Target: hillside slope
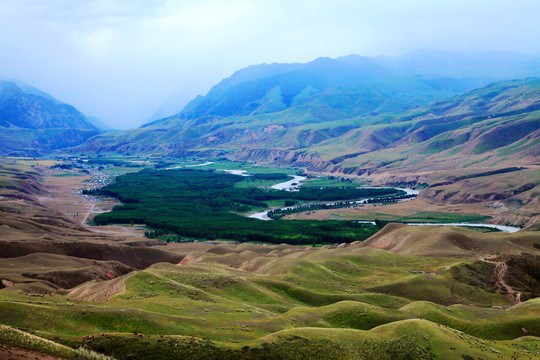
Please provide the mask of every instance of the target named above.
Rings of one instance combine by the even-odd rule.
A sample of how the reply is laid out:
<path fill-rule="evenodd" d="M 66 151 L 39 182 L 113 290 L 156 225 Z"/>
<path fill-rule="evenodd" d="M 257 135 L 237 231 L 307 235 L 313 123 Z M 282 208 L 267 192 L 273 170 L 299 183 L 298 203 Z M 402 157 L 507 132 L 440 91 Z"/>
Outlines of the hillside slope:
<path fill-rule="evenodd" d="M 508 253 L 518 254 L 522 252 L 535 253 L 534 244 L 538 244 L 538 234 L 534 232 L 518 232 L 513 234 L 501 233 L 482 233 L 477 231 L 459 227 L 415 226 L 394 223 L 387 226 L 358 246 L 365 247 L 383 249 L 397 254 L 412 255 L 437 256 L 477 256 L 481 254 Z"/>
<path fill-rule="evenodd" d="M 234 159 L 271 162 L 289 165 L 304 166 L 312 170 L 363 174 L 368 170 L 400 166 L 419 169 L 419 159 L 430 159 L 421 163 L 431 166 L 453 168 L 473 165 L 485 160 L 482 166 L 507 163 L 515 165 L 516 158 L 523 164 L 535 163 L 539 150 L 538 140 L 540 124 L 540 79 L 532 79 L 498 82 L 465 94 L 406 111 L 402 108 L 423 102 L 427 99 L 425 88 L 418 90 L 419 79 L 349 88 L 329 88 L 323 91 L 305 92 L 306 98 L 296 105 L 287 107 L 283 89 L 274 87 L 264 96 L 264 103 L 258 103 L 259 113 L 244 114 L 245 107 L 235 109 L 242 115 L 223 117 L 216 114 L 224 108 L 202 109 L 203 105 L 195 106 L 190 114 L 201 112 L 201 117 L 190 120 L 181 116 L 162 120 L 139 129 L 108 133 L 94 138 L 74 151 L 117 152 L 126 154 L 153 153 L 180 156 L 190 153 L 223 153 Z M 282 109 L 268 114 L 267 109 Z M 415 93 L 419 98 L 413 101 Z"/>
<path fill-rule="evenodd" d="M 48 200 L 85 184 L 84 176 L 59 177 L 50 160 L 9 159 L 1 161 L 0 182 L 0 239 L 0 291 L 0 357 L 6 353 L 15 358 L 20 351 L 13 346 L 79 359 L 84 357 L 76 352 L 92 350 L 119 359 L 168 359 L 172 357 L 215 359 L 321 359 L 334 358 L 383 359 L 497 359 L 502 358 L 529 359 L 537 355 L 540 326 L 538 290 L 539 238 L 536 233 L 521 231 L 515 234 L 483 233 L 466 229 L 419 227 L 391 224 L 369 240 L 321 247 L 265 244 L 229 241 L 166 242 L 107 234 L 104 229 L 85 225 L 72 214 L 81 199 L 77 191 L 71 195 L 68 209 Z"/>
<path fill-rule="evenodd" d="M 387 66 L 381 66 L 372 58 L 358 57 L 351 61 L 345 61 L 340 59 L 322 58 L 303 64 L 263 64 L 244 68 L 212 87 L 206 96 L 199 96 L 190 102 L 175 117 L 186 120 L 206 117 L 217 118 L 253 115 L 277 112 L 307 103 L 309 108 L 322 104 L 325 108 L 337 109 L 340 118 L 374 111 L 403 110 L 438 99 L 445 98 L 472 89 L 480 84 L 486 84 L 486 80 L 467 78 L 450 78 L 438 75 L 425 76 L 421 75 L 414 76 L 398 73 Z M 390 106 L 377 110 L 382 97 L 390 99 Z M 157 120 L 144 126 L 156 124 L 164 120 Z M 318 92 L 324 95 L 313 98 Z M 323 94 L 330 89 L 334 89 L 328 94 Z M 359 101 L 360 96 L 365 99 Z"/>
<path fill-rule="evenodd" d="M 44 93 L 39 90 L 19 82 L 17 86 L 16 82 L 0 80 L 0 155 L 38 155 L 56 149 L 74 146 L 101 132 L 80 112 L 71 105 L 65 104 Z"/>
<path fill-rule="evenodd" d="M 363 83 L 375 80 L 380 81 L 387 76 L 411 78 L 418 75 L 437 85 L 442 79 L 445 87 L 457 93 L 483 86 L 490 82 L 535 76 L 540 76 L 540 58 L 511 52 L 481 52 L 473 51 L 465 52 L 445 51 L 430 49 L 424 49 L 410 52 L 396 57 L 381 56 L 373 57 L 354 54 L 333 59 L 322 58 L 306 64 L 298 63 L 278 63 L 253 65 L 239 70 L 213 87 L 206 96 L 198 96 L 187 109 L 192 110 L 205 102 L 209 106 L 205 109 L 210 111 L 213 103 L 220 102 L 220 97 L 238 85 L 256 81 L 261 85 L 277 84 L 287 72 L 297 80 L 291 84 L 298 89 L 302 89 L 300 98 L 304 98 L 306 90 L 310 92 L 324 90 L 320 83 L 312 83 L 307 87 L 297 86 L 307 81 L 316 74 L 311 70 L 316 67 L 320 74 L 330 76 L 341 85 L 359 80 Z M 187 100 L 180 93 L 171 95 L 156 112 L 150 121 L 154 121 L 179 113 Z M 326 69 L 321 64 L 329 65 L 333 63 L 330 67 L 355 68 L 362 70 L 365 76 L 355 80 L 356 76 L 343 77 L 343 72 L 321 71 Z M 235 94 L 242 96 L 253 96 L 255 93 L 242 93 Z M 304 73 L 307 68 L 310 73 L 306 76 L 297 76 Z M 238 91 L 243 87 L 237 87 Z"/>

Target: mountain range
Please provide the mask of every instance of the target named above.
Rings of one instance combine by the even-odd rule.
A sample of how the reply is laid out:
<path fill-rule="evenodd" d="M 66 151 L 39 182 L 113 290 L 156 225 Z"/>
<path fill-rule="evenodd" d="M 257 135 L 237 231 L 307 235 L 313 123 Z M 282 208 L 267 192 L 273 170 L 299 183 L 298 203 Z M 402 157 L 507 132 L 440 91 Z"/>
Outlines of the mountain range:
<path fill-rule="evenodd" d="M 453 53 L 433 50 L 413 52 L 399 57 L 367 57 L 351 55 L 334 59 L 319 58 L 307 63 L 265 64 L 250 66 L 240 70 L 213 86 L 205 96 L 197 96 L 175 115 L 155 120 L 137 129 L 105 132 L 104 126 L 70 106 L 37 89 L 20 82 L 3 80 L 0 93 L 0 136 L 3 140 L 0 150 L 4 154 L 41 154 L 60 149 L 64 152 L 115 153 L 130 155 L 151 154 L 181 157 L 188 156 L 224 156 L 229 158 L 301 166 L 318 171 L 364 174 L 383 171 L 387 168 L 414 169 L 419 158 L 431 160 L 423 163 L 442 168 L 470 166 L 470 159 L 481 165 L 510 163 L 516 159 L 527 164 L 534 160 L 538 152 L 538 103 L 540 62 L 538 58 L 508 53 Z"/>
<path fill-rule="evenodd" d="M 533 58 L 500 54 L 473 54 L 413 53 L 398 58 L 349 56 L 335 59 L 321 58 L 305 64 L 262 64 L 241 69 L 170 116 L 158 118 L 137 129 L 116 131 L 40 90 L 14 79 L 0 80 L 0 359 L 235 359 L 432 359 L 531 359 L 540 354 L 540 90 L 540 63 Z M 175 100 L 156 114 L 168 112 Z"/>
<path fill-rule="evenodd" d="M 295 72 L 297 75 L 315 70 L 319 76 L 328 75 L 332 78 L 322 82 L 332 82 L 344 84 L 358 84 L 359 80 L 363 82 L 374 80 L 378 81 L 394 77 L 411 77 L 418 76 L 442 78 L 454 78 L 468 81 L 467 85 L 470 89 L 480 87 L 494 81 L 522 78 L 533 76 L 540 76 L 540 59 L 536 57 L 508 52 L 480 52 L 476 51 L 458 52 L 426 49 L 409 52 L 401 56 L 392 57 L 386 56 L 372 56 L 349 55 L 335 59 L 321 58 L 309 63 L 281 63 L 253 65 L 239 70 L 213 87 L 205 97 L 214 99 L 235 86 L 240 84 Z M 178 94 L 173 94 L 166 101 L 155 113 L 151 121 L 177 114 L 185 100 Z M 342 79 L 348 74 L 344 64 L 361 72 L 352 71 L 361 78 L 353 77 Z M 324 72 L 324 65 L 328 66 L 328 72 L 333 65 L 337 73 Z M 297 79 L 299 86 L 307 79 Z M 322 90 L 320 82 L 315 88 Z M 202 96 L 194 101 L 195 105 Z"/>
<path fill-rule="evenodd" d="M 44 92 L 17 80 L 0 80 L 0 155 L 33 156 L 48 153 L 53 150 L 78 145 L 102 131 L 88 118 L 74 107 L 61 102 L 50 95 Z"/>
<path fill-rule="evenodd" d="M 539 154 L 540 80 L 534 76 L 518 80 L 491 80 L 502 77 L 506 66 L 514 66 L 507 71 L 507 76 L 539 74 L 540 64 L 533 59 L 504 56 L 475 60 L 486 67 L 477 70 L 478 76 L 474 77 L 473 57 L 445 57 L 446 53 L 433 53 L 427 60 L 418 55 L 411 54 L 397 60 L 393 58 L 370 58 L 353 55 L 336 59 L 320 58 L 306 64 L 266 64 L 251 66 L 238 71 L 214 86 L 206 96 L 198 96 L 176 115 L 148 123 L 138 129 L 112 132 L 94 137 L 72 151 L 130 154 L 154 154 L 172 156 L 223 156 L 233 159 L 293 165 L 324 172 L 362 175 L 399 169 L 406 171 L 428 167 L 442 169 L 513 164 L 517 161 L 523 165 L 534 163 Z M 462 69 L 464 77 L 454 77 L 426 72 L 452 73 Z"/>

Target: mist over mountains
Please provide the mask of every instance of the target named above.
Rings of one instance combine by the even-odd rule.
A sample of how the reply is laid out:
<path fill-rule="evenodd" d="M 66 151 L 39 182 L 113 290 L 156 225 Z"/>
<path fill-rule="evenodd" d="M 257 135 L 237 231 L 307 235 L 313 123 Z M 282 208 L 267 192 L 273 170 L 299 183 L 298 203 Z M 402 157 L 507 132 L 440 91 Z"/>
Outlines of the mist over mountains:
<path fill-rule="evenodd" d="M 243 151 L 254 148 L 250 141 L 258 141 L 258 148 L 269 150 L 296 151 L 319 144 L 334 141 L 353 130 L 363 132 L 372 124 L 389 125 L 398 114 L 426 108 L 429 104 L 454 97 L 485 86 L 495 81 L 540 76 L 540 60 L 535 57 L 504 52 L 470 53 L 425 50 L 412 52 L 399 57 L 349 55 L 335 59 L 320 57 L 308 63 L 272 64 L 258 64 L 241 69 L 212 87 L 205 96 L 197 96 L 172 116 L 156 119 L 135 130 L 115 131 L 99 135 L 110 128 L 98 119 L 86 116 L 73 107 L 59 101 L 49 94 L 17 80 L 2 80 L 2 90 L 0 94 L 0 135 L 3 140 L 1 150 L 3 154 L 42 154 L 61 149 L 83 145 L 72 151 L 117 151 L 131 153 L 159 152 L 172 155 L 180 151 Z M 374 146 L 362 147 L 362 151 L 371 151 L 383 148 L 389 144 L 384 138 L 368 140 Z M 166 105 L 156 111 L 156 116 L 171 111 L 179 102 L 172 96 Z M 355 144 L 351 149 L 342 149 L 332 155 L 338 156 L 359 151 Z"/>
<path fill-rule="evenodd" d="M 269 108 L 257 110 L 267 112 L 291 106 L 294 96 L 299 95 L 294 105 L 314 94 L 329 88 L 359 86 L 378 83 L 392 84 L 408 79 L 415 79 L 418 85 L 428 84 L 448 92 L 440 96 L 450 96 L 480 87 L 494 81 L 540 76 L 540 58 L 532 56 L 507 52 L 456 52 L 437 50 L 417 50 L 398 57 L 379 56 L 375 57 L 352 55 L 345 56 L 334 59 L 320 58 L 305 64 L 298 63 L 282 64 L 278 63 L 253 65 L 239 70 L 210 89 L 206 96 L 198 96 L 182 109 L 173 110 L 174 96 L 167 100 L 169 115 L 179 113 L 179 117 L 192 118 L 205 115 L 230 116 L 239 110 L 231 110 L 240 103 L 246 106 L 256 107 L 257 103 L 251 103 L 263 98 L 274 88 L 273 97 L 261 101 L 274 100 Z M 240 112 L 245 115 L 251 109 L 246 107 Z M 162 116 L 168 111 L 161 111 Z"/>
<path fill-rule="evenodd" d="M 34 156 L 46 153 L 56 149 L 78 145 L 101 132 L 87 117 L 72 106 L 61 102 L 45 92 L 19 81 L 0 80 L 0 155 L 18 155 Z"/>
<path fill-rule="evenodd" d="M 151 122 L 137 129 L 101 134 L 68 151 L 76 153 L 139 155 L 180 158 L 219 158 L 268 164 L 299 167 L 318 172 L 381 179 L 390 182 L 434 182 L 433 171 L 494 167 L 530 166 L 536 164 L 540 151 L 540 79 L 534 76 L 539 70 L 536 59 L 507 56 L 451 59 L 440 54 L 433 55 L 440 63 L 427 62 L 419 55 L 404 57 L 407 61 L 351 56 L 336 59 L 320 58 L 306 64 L 262 64 L 241 69 L 214 86 L 206 96 L 199 96 L 186 105 L 178 114 Z M 464 73 L 460 78 L 447 75 L 460 69 Z M 525 77 L 508 81 L 507 76 L 521 76 Z M 483 62 L 487 68 L 475 70 Z M 445 75 L 426 72 L 439 71 Z M 451 193 L 440 196 L 452 197 Z"/>

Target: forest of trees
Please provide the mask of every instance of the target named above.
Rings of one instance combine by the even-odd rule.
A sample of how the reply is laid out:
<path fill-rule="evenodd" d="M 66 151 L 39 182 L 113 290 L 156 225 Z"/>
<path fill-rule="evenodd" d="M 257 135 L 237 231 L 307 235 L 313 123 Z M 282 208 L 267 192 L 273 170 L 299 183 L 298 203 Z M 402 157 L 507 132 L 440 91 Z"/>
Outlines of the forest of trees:
<path fill-rule="evenodd" d="M 275 243 L 310 244 L 349 242 L 366 239 L 378 229 L 372 225 L 346 221 L 321 221 L 287 220 L 262 221 L 245 217 L 234 212 L 247 212 L 255 208 L 267 207 L 266 201 L 274 200 L 293 201 L 313 201 L 350 200 L 378 196 L 394 196 L 398 194 L 394 189 L 316 188 L 303 188 L 295 192 L 254 188 L 234 187 L 237 182 L 244 181 L 244 177 L 221 172 L 186 169 L 163 171 L 147 169 L 139 172 L 127 174 L 117 177 L 115 182 L 103 188 L 87 192 L 93 195 L 105 195 L 117 198 L 124 204 L 114 207 L 112 212 L 99 214 L 93 219 L 97 225 L 134 223 L 143 224 L 161 234 L 172 233 L 177 235 L 211 240 L 216 239 L 228 239 L 240 241 L 255 241 Z M 282 178 L 273 173 L 272 178 Z"/>

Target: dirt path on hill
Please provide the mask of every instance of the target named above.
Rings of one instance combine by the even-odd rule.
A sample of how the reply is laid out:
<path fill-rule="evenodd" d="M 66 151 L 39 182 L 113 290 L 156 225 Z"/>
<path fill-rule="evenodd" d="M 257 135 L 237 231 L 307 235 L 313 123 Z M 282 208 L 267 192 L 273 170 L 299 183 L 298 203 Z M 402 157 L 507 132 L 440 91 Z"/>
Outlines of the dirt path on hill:
<path fill-rule="evenodd" d="M 95 208 L 95 204 L 89 200 L 82 196 L 81 197 L 87 204 L 91 205 L 80 224 L 82 225 L 90 230 L 94 232 L 109 234 L 110 234 L 114 235 L 115 233 L 110 231 L 98 229 L 95 227 L 91 226 L 87 224 L 88 217 L 94 212 Z M 129 234 L 138 238 L 142 236 L 138 234 L 123 226 L 117 225 L 109 225 L 109 227 L 115 228 L 122 229 L 129 233 Z"/>
<path fill-rule="evenodd" d="M 84 201 L 90 205 L 92 205 L 91 206 L 85 215 L 82 221 L 81 220 L 81 225 L 86 226 L 84 227 L 88 226 L 86 223 L 88 218 L 92 212 L 93 212 L 95 208 L 95 204 L 92 203 L 85 198 L 83 197 L 81 197 Z"/>
<path fill-rule="evenodd" d="M 496 266 L 493 273 L 492 277 L 495 281 L 497 285 L 500 289 L 504 288 L 507 292 L 512 301 L 516 304 L 519 304 L 521 301 L 521 293 L 517 291 L 505 282 L 504 278 L 506 274 L 508 269 L 508 265 L 504 262 L 500 261 L 495 261 L 494 259 L 487 257 L 481 257 L 480 260 L 488 263 L 495 264 Z"/>

